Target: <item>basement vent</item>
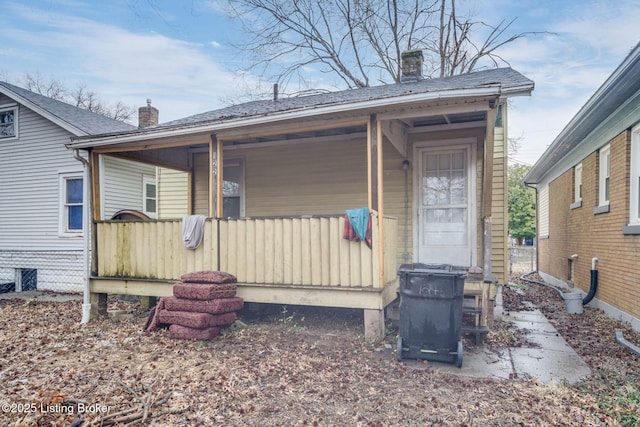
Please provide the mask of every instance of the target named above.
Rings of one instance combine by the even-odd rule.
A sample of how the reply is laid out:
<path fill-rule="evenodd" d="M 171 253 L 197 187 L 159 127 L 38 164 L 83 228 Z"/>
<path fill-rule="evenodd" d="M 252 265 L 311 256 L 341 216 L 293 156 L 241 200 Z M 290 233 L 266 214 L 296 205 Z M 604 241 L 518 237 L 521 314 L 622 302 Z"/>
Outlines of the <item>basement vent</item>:
<path fill-rule="evenodd" d="M 20 286 L 20 291 L 28 291 L 37 289 L 37 269 L 19 269 Z M 18 291 L 18 289 L 15 290 Z"/>

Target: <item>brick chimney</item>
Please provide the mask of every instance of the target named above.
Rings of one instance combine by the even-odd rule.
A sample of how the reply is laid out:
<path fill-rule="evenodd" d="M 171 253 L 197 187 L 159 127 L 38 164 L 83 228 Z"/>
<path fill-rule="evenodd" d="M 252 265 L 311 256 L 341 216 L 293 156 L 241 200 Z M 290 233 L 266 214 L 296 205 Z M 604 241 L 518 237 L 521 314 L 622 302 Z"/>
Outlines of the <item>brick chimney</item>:
<path fill-rule="evenodd" d="M 414 50 L 410 51 L 406 51 L 401 54 L 402 68 L 401 82 L 409 82 L 418 81 L 423 78 L 422 74 L 423 62 L 423 54 L 422 50 Z"/>
<path fill-rule="evenodd" d="M 142 129 L 151 126 L 157 125 L 159 118 L 159 110 L 152 106 L 151 105 L 151 99 L 147 99 L 147 105 L 139 108 L 138 117 L 138 121 L 139 123 L 138 128 Z"/>

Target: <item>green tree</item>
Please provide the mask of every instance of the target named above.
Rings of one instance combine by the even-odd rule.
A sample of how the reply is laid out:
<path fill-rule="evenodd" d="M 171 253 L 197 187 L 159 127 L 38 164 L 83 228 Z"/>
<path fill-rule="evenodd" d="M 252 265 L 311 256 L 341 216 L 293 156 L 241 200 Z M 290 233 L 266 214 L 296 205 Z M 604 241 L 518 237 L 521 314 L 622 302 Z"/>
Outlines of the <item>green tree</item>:
<path fill-rule="evenodd" d="M 509 219 L 508 226 L 509 235 L 520 241 L 526 238 L 533 238 L 535 234 L 536 215 L 535 208 L 535 191 L 531 188 L 524 185 L 523 180 L 524 177 L 532 167 L 519 164 L 509 165 L 508 182 L 508 215 Z"/>

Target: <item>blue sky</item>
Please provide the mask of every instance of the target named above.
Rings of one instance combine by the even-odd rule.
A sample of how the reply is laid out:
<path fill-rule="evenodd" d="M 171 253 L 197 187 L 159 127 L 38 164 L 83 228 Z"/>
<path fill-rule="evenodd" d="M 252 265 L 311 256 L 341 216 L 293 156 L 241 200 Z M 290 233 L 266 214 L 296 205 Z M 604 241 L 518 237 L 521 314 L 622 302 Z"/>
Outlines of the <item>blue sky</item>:
<path fill-rule="evenodd" d="M 162 122 L 221 107 L 244 96 L 259 86 L 259 79 L 251 74 L 237 71 L 247 65 L 230 44 L 237 36 L 240 26 L 223 14 L 217 2 L 202 0 L 93 0 L 0 0 L 0 36 L 3 42 L 0 48 L 0 79 L 19 83 L 26 73 L 39 73 L 44 79 L 55 78 L 71 89 L 82 83 L 109 102 L 123 101 L 128 105 L 140 107 L 148 97 L 159 110 Z M 580 0 L 458 0 L 458 6 L 473 7 L 477 18 L 493 24 L 516 17 L 513 32 L 544 31 L 551 33 L 524 38 L 504 47 L 499 53 L 514 68 L 536 82 L 532 97 L 517 98 L 509 110 L 509 137 L 522 137 L 522 146 L 515 159 L 531 164 L 537 159 L 579 109 L 640 40 L 640 7 L 635 0 Z M 330 82 L 318 80 L 317 87 L 331 87 Z"/>

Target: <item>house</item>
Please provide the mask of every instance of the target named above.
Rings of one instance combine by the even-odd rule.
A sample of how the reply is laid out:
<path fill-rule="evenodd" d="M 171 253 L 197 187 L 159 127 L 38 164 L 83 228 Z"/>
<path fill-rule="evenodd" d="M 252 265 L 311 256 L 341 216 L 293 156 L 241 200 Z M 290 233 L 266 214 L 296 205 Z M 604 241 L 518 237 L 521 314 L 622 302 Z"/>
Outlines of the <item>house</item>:
<path fill-rule="evenodd" d="M 172 283 L 187 271 L 224 270 L 238 277 L 238 294 L 249 302 L 363 308 L 366 335 L 377 336 L 384 330 L 384 308 L 398 296 L 398 265 L 413 262 L 438 263 L 484 267 L 485 280 L 505 282 L 507 277 L 506 164 L 507 97 L 530 94 L 534 83 L 509 67 L 444 78 L 424 79 L 418 74 L 405 74 L 403 83 L 306 96 L 255 101 L 204 113 L 139 130 L 73 138 L 68 147 L 91 152 L 95 255 L 90 286 L 94 312 L 104 313 L 107 293 L 170 296 Z M 114 155 L 155 165 L 188 178 L 187 213 L 206 215 L 203 243 L 195 250 L 185 249 L 182 240 L 180 219 L 143 222 L 115 222 L 100 214 L 101 174 L 99 158 Z M 372 214 L 372 245 L 343 239 L 345 210 L 367 206 Z"/>
<path fill-rule="evenodd" d="M 585 293 L 591 289 L 590 270 L 597 270 L 597 289 L 592 304 L 603 309 L 612 316 L 632 323 L 636 329 L 640 328 L 640 271 L 638 267 L 638 256 L 640 249 L 640 43 L 631 52 L 566 126 L 525 177 L 525 182 L 537 186 L 537 199 L 538 271 L 545 280 L 558 284 L 569 283 Z"/>
<path fill-rule="evenodd" d="M 83 165 L 66 146 L 70 138 L 108 132 L 132 131 L 135 127 L 29 91 L 5 82 L 0 82 L 0 287 L 3 291 L 36 289 L 69 292 L 82 291 L 84 274 L 83 251 Z M 102 163 L 104 192 L 101 214 L 108 218 L 120 209 L 143 210 L 143 181 L 155 185 L 156 167 L 113 157 Z"/>

